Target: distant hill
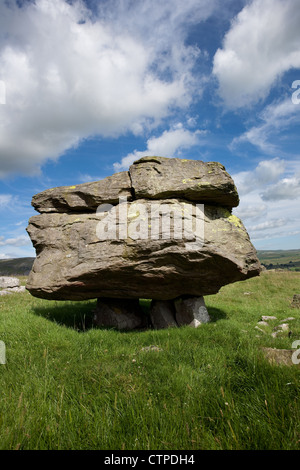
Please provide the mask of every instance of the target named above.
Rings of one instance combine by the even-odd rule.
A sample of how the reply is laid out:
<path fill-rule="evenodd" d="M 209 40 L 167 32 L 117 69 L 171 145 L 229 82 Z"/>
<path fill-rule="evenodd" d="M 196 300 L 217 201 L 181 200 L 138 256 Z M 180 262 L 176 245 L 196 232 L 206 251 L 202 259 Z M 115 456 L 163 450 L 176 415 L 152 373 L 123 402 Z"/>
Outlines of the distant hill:
<path fill-rule="evenodd" d="M 26 258 L 22 258 L 10 259 L 0 260 L 0 275 L 3 276 L 12 276 L 14 275 L 25 276 L 29 275 L 30 272 L 35 258 L 27 257 Z"/>
<path fill-rule="evenodd" d="M 293 250 L 258 250 L 257 254 L 260 261 L 267 269 L 286 269 L 294 271 L 300 271 L 300 249 L 295 249 Z"/>

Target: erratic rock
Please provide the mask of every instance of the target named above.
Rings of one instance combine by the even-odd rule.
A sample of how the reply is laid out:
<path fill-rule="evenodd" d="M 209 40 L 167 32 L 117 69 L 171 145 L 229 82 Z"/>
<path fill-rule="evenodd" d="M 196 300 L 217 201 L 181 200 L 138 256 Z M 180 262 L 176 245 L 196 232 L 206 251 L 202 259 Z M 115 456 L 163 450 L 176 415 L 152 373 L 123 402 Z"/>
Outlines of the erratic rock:
<path fill-rule="evenodd" d="M 95 298 L 118 299 L 136 299 L 171 300 L 181 297 L 199 297 L 216 293 L 224 285 L 259 275 L 261 266 L 242 221 L 232 214 L 232 208 L 238 206 L 239 198 L 233 181 L 220 163 L 155 157 L 144 157 L 133 164 L 128 171 L 115 174 L 97 182 L 50 189 L 33 197 L 32 205 L 41 213 L 31 218 L 27 229 L 37 254 L 26 288 L 36 297 L 60 300 L 81 300 Z M 167 316 L 162 322 L 169 323 Z M 197 313 L 190 322 L 197 319 Z M 160 307 L 157 303 L 154 311 Z"/>

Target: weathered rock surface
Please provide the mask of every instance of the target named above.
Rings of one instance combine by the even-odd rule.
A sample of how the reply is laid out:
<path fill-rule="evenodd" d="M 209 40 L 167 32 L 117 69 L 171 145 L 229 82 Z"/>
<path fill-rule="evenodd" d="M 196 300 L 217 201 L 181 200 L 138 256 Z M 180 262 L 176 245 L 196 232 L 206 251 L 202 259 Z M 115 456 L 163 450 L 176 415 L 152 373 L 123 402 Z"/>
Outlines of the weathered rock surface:
<path fill-rule="evenodd" d="M 224 285 L 259 275 L 261 267 L 255 250 L 241 221 L 231 213 L 230 208 L 238 204 L 238 196 L 233 182 L 221 164 L 186 160 L 146 157 L 133 164 L 128 172 L 118 173 L 99 182 L 67 188 L 53 188 L 33 197 L 33 206 L 42 213 L 31 218 L 27 229 L 36 250 L 37 256 L 28 280 L 27 289 L 35 296 L 48 299 L 69 300 L 79 300 L 99 298 L 171 300 L 183 296 L 202 296 L 216 293 Z M 204 204 L 204 215 L 200 222 L 203 232 L 199 233 L 197 226 L 199 219 L 199 204 Z M 97 204 L 112 204 L 108 212 L 96 213 Z M 186 220 L 193 225 L 193 229 L 184 231 Z M 127 198 L 127 202 L 118 203 L 120 196 Z"/>
<path fill-rule="evenodd" d="M 296 366 L 300 367 L 299 364 L 298 360 L 296 357 L 296 362 L 293 356 L 295 354 L 295 350 L 284 349 L 280 349 L 264 347 L 263 346 L 262 351 L 265 357 L 269 362 L 270 364 L 275 365 Z"/>

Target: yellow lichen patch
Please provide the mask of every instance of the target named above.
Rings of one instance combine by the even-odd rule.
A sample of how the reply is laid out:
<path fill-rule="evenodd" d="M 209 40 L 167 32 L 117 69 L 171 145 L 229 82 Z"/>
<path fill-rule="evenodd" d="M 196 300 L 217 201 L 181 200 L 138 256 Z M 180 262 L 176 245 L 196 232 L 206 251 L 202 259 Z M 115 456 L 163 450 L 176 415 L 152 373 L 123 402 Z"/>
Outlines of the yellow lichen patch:
<path fill-rule="evenodd" d="M 242 223 L 240 219 L 236 216 L 232 214 L 231 213 L 228 209 L 224 208 L 222 208 L 223 217 L 226 218 L 229 223 L 230 221 L 230 224 L 235 226 L 239 231 L 243 232 L 244 230 L 243 224 Z"/>
<path fill-rule="evenodd" d="M 187 184 L 188 182 L 192 182 L 192 179 L 188 178 L 187 179 L 183 179 L 182 182 L 183 184 Z"/>
<path fill-rule="evenodd" d="M 223 217 L 228 218 L 232 215 L 230 211 L 228 209 L 224 208 L 219 208 L 222 209 L 223 215 Z"/>
<path fill-rule="evenodd" d="M 236 216 L 234 215 L 230 215 L 228 218 L 229 222 L 234 225 L 238 228 L 242 229 L 242 223 L 240 219 Z"/>
<path fill-rule="evenodd" d="M 68 189 L 75 189 L 77 187 L 75 186 L 69 186 Z"/>

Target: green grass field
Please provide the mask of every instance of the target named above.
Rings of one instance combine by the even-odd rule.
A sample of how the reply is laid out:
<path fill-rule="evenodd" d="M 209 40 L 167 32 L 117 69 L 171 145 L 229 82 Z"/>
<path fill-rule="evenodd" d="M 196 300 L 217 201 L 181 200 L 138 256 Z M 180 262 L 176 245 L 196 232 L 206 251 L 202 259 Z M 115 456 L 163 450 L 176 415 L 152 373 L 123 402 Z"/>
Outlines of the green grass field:
<path fill-rule="evenodd" d="M 300 293 L 300 273 L 292 272 L 277 273 L 271 272 L 250 280 L 223 287 L 218 295 L 205 297 L 212 321 L 195 329 L 187 327 L 156 331 L 119 332 L 111 329 L 97 329 L 92 327 L 92 311 L 96 302 L 52 302 L 34 298 L 27 293 L 0 297 L 0 339 L 6 345 L 6 364 L 0 364 L 0 449 L 56 449 L 155 450 L 296 449 L 300 448 L 299 366 L 272 365 L 263 356 L 261 347 L 291 349 L 293 341 L 300 340 L 300 311 L 289 307 L 294 293 Z M 291 316 L 296 319 L 290 322 L 291 332 L 274 338 L 270 335 L 272 328 L 282 320 Z M 263 315 L 275 315 L 277 318 L 264 333 L 254 328 Z M 143 301 L 145 311 L 149 303 Z M 146 348 L 155 345 L 156 349 Z"/>

